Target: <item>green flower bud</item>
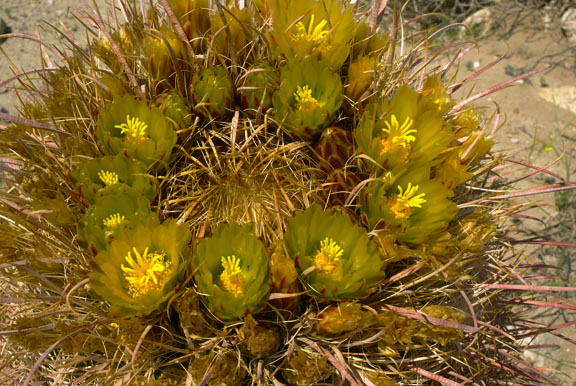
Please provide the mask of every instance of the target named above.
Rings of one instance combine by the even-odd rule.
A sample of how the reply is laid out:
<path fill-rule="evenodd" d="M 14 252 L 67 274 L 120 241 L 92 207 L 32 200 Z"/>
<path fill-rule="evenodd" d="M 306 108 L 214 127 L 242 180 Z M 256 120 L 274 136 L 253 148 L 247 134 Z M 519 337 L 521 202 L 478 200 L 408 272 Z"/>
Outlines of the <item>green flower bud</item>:
<path fill-rule="evenodd" d="M 189 106 L 181 95 L 177 92 L 173 91 L 173 92 L 164 93 L 158 96 L 155 102 L 156 105 L 173 124 L 178 129 L 189 127 L 192 123 L 192 119 L 193 117 Z"/>
<path fill-rule="evenodd" d="M 246 73 L 242 85 L 238 90 L 240 95 L 240 101 L 243 109 L 247 109 L 249 114 L 260 109 L 264 114 L 272 105 L 272 96 L 274 92 L 278 87 L 279 83 L 279 77 L 277 71 L 269 64 L 263 63 L 250 67 Z"/>
<path fill-rule="evenodd" d="M 233 86 L 226 69 L 222 67 L 208 67 L 200 70 L 194 74 L 190 88 L 190 93 L 198 111 L 202 113 L 208 118 L 223 118 L 232 107 L 234 101 Z"/>
<path fill-rule="evenodd" d="M 158 81 L 168 81 L 172 84 L 175 84 L 175 78 L 176 68 L 180 67 L 179 61 L 188 60 L 188 51 L 185 45 L 171 28 L 167 26 L 162 26 L 159 30 L 150 32 L 152 33 L 146 35 L 143 41 L 143 47 L 144 53 L 149 60 L 144 61 L 148 68 L 149 74 L 152 78 Z"/>

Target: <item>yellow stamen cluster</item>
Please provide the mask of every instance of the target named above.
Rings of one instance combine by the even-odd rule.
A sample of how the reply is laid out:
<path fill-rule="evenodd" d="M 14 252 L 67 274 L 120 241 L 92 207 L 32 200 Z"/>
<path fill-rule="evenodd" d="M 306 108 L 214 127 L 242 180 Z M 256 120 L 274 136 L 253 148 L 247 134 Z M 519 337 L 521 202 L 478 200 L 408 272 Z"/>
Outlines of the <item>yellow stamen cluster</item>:
<path fill-rule="evenodd" d="M 411 208 L 421 208 L 426 201 L 424 198 L 425 193 L 416 194 L 420 186 L 409 183 L 405 192 L 401 186 L 398 186 L 399 193 L 391 196 L 390 201 L 390 209 L 397 219 L 405 219 L 411 216 Z"/>
<path fill-rule="evenodd" d="M 106 228 L 112 229 L 117 227 L 124 223 L 125 219 L 125 216 L 121 216 L 119 213 L 115 213 L 103 220 L 103 223 Z"/>
<path fill-rule="evenodd" d="M 98 173 L 98 176 L 103 183 L 107 186 L 113 185 L 119 182 L 119 178 L 118 174 L 113 172 L 109 171 L 100 170 Z"/>
<path fill-rule="evenodd" d="M 326 51 L 329 47 L 326 37 L 330 32 L 325 28 L 329 26 L 326 19 L 322 20 L 314 27 L 314 21 L 315 17 L 312 13 L 308 27 L 307 29 L 305 25 L 301 20 L 295 25 L 296 31 L 292 36 L 292 41 L 298 44 L 302 42 L 309 43 L 318 43 L 315 45 L 319 51 Z"/>
<path fill-rule="evenodd" d="M 314 260 L 315 265 L 319 266 L 320 269 L 327 273 L 331 273 L 335 272 L 339 268 L 341 268 L 341 257 L 343 253 L 342 249 L 333 239 L 326 237 L 320 244 L 320 249 L 316 253 Z"/>
<path fill-rule="evenodd" d="M 297 86 L 297 90 L 294 95 L 296 99 L 297 105 L 297 111 L 311 112 L 315 110 L 316 108 L 323 107 L 325 103 L 321 102 L 316 99 L 312 97 L 312 91 L 308 85 L 306 85 L 303 87 Z"/>
<path fill-rule="evenodd" d="M 124 134 L 126 140 L 137 144 L 143 141 L 147 135 L 146 131 L 148 127 L 147 124 L 136 117 L 131 118 L 130 115 L 127 115 L 127 122 L 119 125 L 115 125 L 115 128 L 121 129 L 121 134 Z"/>
<path fill-rule="evenodd" d="M 222 256 L 221 261 L 222 266 L 224 269 L 220 276 L 220 279 L 225 289 L 235 297 L 237 297 L 243 294 L 244 279 L 240 265 L 239 267 L 240 260 L 234 256 L 228 256 L 226 257 Z"/>
<path fill-rule="evenodd" d="M 125 259 L 129 266 L 122 264 L 121 268 L 124 273 L 124 277 L 128 284 L 128 292 L 134 298 L 147 294 L 151 291 L 161 289 L 167 279 L 168 269 L 170 263 L 165 261 L 164 254 L 154 252 L 148 254 L 148 248 L 145 249 L 143 255 L 139 253 L 136 248 L 132 248 L 135 256 L 134 259 L 130 251 Z"/>
<path fill-rule="evenodd" d="M 400 147 L 404 150 L 409 151 L 410 149 L 410 143 L 414 142 L 416 138 L 413 134 L 418 130 L 411 129 L 414 121 L 408 116 L 402 125 L 400 125 L 396 117 L 393 113 L 391 116 L 390 122 L 385 122 L 386 128 L 382 128 L 382 132 L 387 134 L 386 138 L 382 140 L 381 154 L 387 153 L 391 151 L 395 148 Z"/>

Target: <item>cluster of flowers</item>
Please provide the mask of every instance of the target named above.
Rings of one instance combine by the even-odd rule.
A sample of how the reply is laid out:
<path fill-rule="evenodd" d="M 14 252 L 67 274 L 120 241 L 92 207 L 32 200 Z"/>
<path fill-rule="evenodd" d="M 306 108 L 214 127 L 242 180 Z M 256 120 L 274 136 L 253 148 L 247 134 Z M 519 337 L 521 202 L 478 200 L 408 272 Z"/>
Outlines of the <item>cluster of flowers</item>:
<path fill-rule="evenodd" d="M 457 213 L 454 191 L 472 176 L 466 171 L 488 151 L 492 143 L 478 131 L 479 121 L 473 110 L 446 118 L 453 103 L 438 77 L 428 77 L 419 93 L 405 85 L 397 89 L 389 100 L 370 96 L 375 71 L 388 43 L 382 35 L 369 35 L 367 25 L 362 22 L 355 28 L 352 10 L 332 0 L 325 10 L 322 2 L 301 3 L 276 14 L 269 34 L 276 60 L 253 64 L 242 76 L 239 97 L 242 109 L 250 116 L 271 109 L 270 113 L 293 139 L 316 142 L 316 159 L 328 174 L 331 207 L 351 202 L 349 193 L 361 180 L 365 183 L 359 195 L 359 210 L 354 215 L 363 227 L 346 212 L 324 211 L 314 204 L 288 222 L 285 236 L 286 246 L 312 295 L 328 299 L 365 298 L 384 276 L 385 261 L 397 252 L 380 253 L 365 227 L 392 246 L 395 241 L 413 246 L 433 238 L 446 229 Z M 247 226 L 228 225 L 194 247 L 195 264 L 190 264 L 187 243 L 192 235 L 171 220 L 159 225 L 149 209 L 157 187 L 147 170 L 167 168 L 177 137 L 175 128 L 190 126 L 191 110 L 179 92 L 172 90 L 159 95 L 155 109 L 129 95 L 118 97 L 101 111 L 97 124 L 96 140 L 105 157 L 81 162 L 75 174 L 82 195 L 91 206 L 86 215 L 80 234 L 94 252 L 100 252 L 94 261 L 99 270 L 90 276 L 95 287 L 120 314 L 149 313 L 158 309 L 171 296 L 186 265 L 196 272 L 196 282 L 212 313 L 226 320 L 237 319 L 260 308 L 267 292 L 268 274 L 266 247 Z M 226 66 L 210 66 L 196 70 L 187 89 L 197 114 L 207 119 L 223 119 L 235 109 L 234 78 Z M 186 19 L 181 21 L 192 38 L 207 31 L 190 32 L 190 27 L 206 24 L 216 32 L 214 47 L 222 54 L 234 49 L 239 56 L 247 42 L 241 21 L 250 22 L 250 9 L 230 8 L 229 34 L 238 42 L 228 45 L 218 17 L 209 18 L 207 3 L 173 2 Z M 165 25 L 159 31 L 163 39 L 148 36 L 143 45 L 150 59 L 150 71 L 157 79 L 169 79 L 177 72 L 169 55 L 187 56 L 185 44 Z M 363 105 L 359 122 L 353 129 L 329 125 L 338 119 L 344 100 Z M 340 75 L 347 60 L 347 82 L 345 88 Z M 351 163 L 355 153 L 363 155 Z"/>
<path fill-rule="evenodd" d="M 90 277 L 95 290 L 107 298 L 113 305 L 110 313 L 118 315 L 146 315 L 168 300 L 184 271 L 191 231 L 172 220 L 160 223 L 156 214 L 151 211 L 151 201 L 155 199 L 157 184 L 156 179 L 147 172 L 152 168 L 162 170 L 170 157 L 177 138 L 172 121 L 163 113 L 169 101 L 179 101 L 174 93 L 156 107 L 149 107 L 147 103 L 126 95 L 115 99 L 99 116 L 96 136 L 99 147 L 104 156 L 81 161 L 72 172 L 78 190 L 88 208 L 79 228 L 79 238 L 84 241 L 95 256 L 94 263 L 96 269 Z"/>

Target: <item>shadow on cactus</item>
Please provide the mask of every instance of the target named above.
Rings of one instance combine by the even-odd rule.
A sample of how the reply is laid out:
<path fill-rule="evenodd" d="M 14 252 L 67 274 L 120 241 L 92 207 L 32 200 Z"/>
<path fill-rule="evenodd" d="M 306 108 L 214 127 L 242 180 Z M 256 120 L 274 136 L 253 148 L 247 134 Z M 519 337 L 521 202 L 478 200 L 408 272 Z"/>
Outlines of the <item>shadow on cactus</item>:
<path fill-rule="evenodd" d="M 53 61 L 43 71 L 16 75 L 25 93 L 19 115 L 0 125 L 0 218 L 0 248 L 3 301 L 2 335 L 6 335 L 4 375 L 9 383 L 204 385 L 290 384 L 405 385 L 552 381 L 544 371 L 528 366 L 522 358 L 523 340 L 545 331 L 530 325 L 525 309 L 539 304 L 542 293 L 514 271 L 519 261 L 502 221 L 522 208 L 508 204 L 496 168 L 503 162 L 490 152 L 498 118 L 483 118 L 470 101 L 458 102 L 452 92 L 461 85 L 447 82 L 439 69 L 429 66 L 428 36 L 400 34 L 395 26 L 382 26 L 380 3 L 367 10 L 360 2 L 321 0 L 227 2 L 199 0 L 162 0 L 142 9 L 137 2 L 119 1 L 124 18 L 107 25 L 96 10 L 80 11 L 78 17 L 90 26 L 87 50 L 66 37 L 58 48 L 42 42 Z M 514 297 L 509 290 L 534 292 Z"/>

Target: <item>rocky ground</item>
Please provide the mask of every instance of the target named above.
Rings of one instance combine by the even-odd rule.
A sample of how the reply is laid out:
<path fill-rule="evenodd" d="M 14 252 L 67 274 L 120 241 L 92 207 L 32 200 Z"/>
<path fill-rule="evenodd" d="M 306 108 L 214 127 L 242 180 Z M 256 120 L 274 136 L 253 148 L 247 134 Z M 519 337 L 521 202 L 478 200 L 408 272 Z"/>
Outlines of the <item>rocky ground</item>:
<path fill-rule="evenodd" d="M 544 68 L 543 71 L 497 93 L 484 98 L 476 104 L 485 107 L 486 113 L 499 112 L 504 125 L 495 135 L 498 150 L 512 155 L 517 160 L 540 166 L 546 166 L 566 179 L 576 180 L 576 93 L 576 36 L 571 36 L 568 30 L 562 31 L 562 13 L 556 8 L 529 9 L 518 6 L 515 1 L 500 1 L 499 5 L 485 10 L 468 20 L 476 34 L 476 47 L 463 58 L 457 76 L 463 80 L 479 69 L 500 58 L 499 62 L 461 90 L 458 96 L 462 98 L 470 92 L 475 93 L 537 68 Z M 3 0 L 0 4 L 1 29 L 11 28 L 14 34 L 39 33 L 52 43 L 59 39 L 50 26 L 42 23 L 43 19 L 56 27 L 66 25 L 79 41 L 86 41 L 86 35 L 80 27 L 87 20 L 78 20 L 67 8 L 81 5 L 74 0 Z M 537 233 L 544 233 L 553 240 L 575 241 L 576 208 L 574 197 L 568 193 L 529 198 L 543 206 L 530 212 L 543 221 L 524 224 L 518 228 L 518 238 L 525 238 Z M 5 113 L 17 114 L 18 98 L 2 85 L 2 81 L 11 78 L 13 72 L 38 68 L 42 65 L 42 53 L 37 43 L 26 39 L 10 38 L 0 43 L 0 110 Z M 557 370 L 556 377 L 566 385 L 576 385 L 575 347 L 561 339 L 550 340 L 533 344 L 559 344 L 559 349 L 533 350 L 528 355 L 537 365 L 550 367 Z M 525 252 L 533 262 L 540 262 L 560 267 L 553 273 L 560 274 L 563 281 L 557 284 L 576 286 L 576 273 L 572 273 L 572 262 L 576 262 L 576 253 L 569 249 L 531 247 Z M 574 315 L 558 312 L 543 315 L 541 321 L 550 324 L 558 324 L 574 319 Z M 552 183 L 545 175 L 538 175 L 520 184 L 519 188 Z M 572 325 L 561 331 L 576 340 L 576 326 Z M 505 170 L 513 178 L 522 174 L 519 168 Z M 446 39 L 455 39 L 457 34 L 446 33 Z M 97 4 L 104 4 L 105 0 L 97 0 Z"/>
<path fill-rule="evenodd" d="M 505 1 L 498 7 L 492 8 L 489 19 L 479 18 L 480 25 L 472 29 L 481 33 L 477 41 L 478 47 L 464 59 L 460 76 L 465 77 L 482 67 L 502 57 L 501 61 L 483 74 L 466 89 L 462 90 L 463 97 L 471 87 L 477 92 L 538 68 L 545 70 L 499 92 L 483 98 L 478 104 L 487 107 L 487 111 L 497 111 L 503 114 L 505 125 L 495 134 L 496 149 L 511 155 L 516 160 L 547 168 L 568 180 L 576 180 L 576 36 L 561 27 L 561 14 L 554 8 L 535 10 L 507 7 Z M 525 221 L 518 228 L 517 239 L 526 239 L 539 234 L 556 241 L 576 242 L 576 197 L 568 192 L 528 197 L 522 201 L 538 204 L 539 208 L 524 213 L 538 218 L 543 221 Z M 547 335 L 535 340 L 532 345 L 558 345 L 558 348 L 531 350 L 527 356 L 537 365 L 557 370 L 554 377 L 564 385 L 576 385 L 576 346 L 563 339 Z M 557 266 L 546 274 L 559 276 L 560 280 L 537 284 L 576 286 L 576 248 L 542 247 L 527 245 L 522 247 L 530 262 Z M 576 313 L 563 310 L 538 313 L 538 321 L 550 326 L 565 323 L 576 319 Z M 518 189 L 544 185 L 559 181 L 544 174 L 540 174 L 518 184 Z M 568 338 L 576 339 L 576 326 L 572 325 L 561 330 Z M 511 168 L 506 171 L 512 179 L 526 172 L 520 168 Z"/>

